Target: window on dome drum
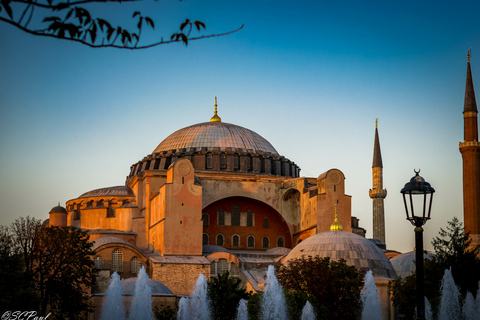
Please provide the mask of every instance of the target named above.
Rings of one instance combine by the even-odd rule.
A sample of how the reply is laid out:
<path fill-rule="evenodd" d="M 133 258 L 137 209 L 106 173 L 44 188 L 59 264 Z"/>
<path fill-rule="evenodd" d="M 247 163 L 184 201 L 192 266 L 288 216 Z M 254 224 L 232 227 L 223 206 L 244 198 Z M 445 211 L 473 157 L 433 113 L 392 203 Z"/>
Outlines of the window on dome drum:
<path fill-rule="evenodd" d="M 240 161 L 239 156 L 238 154 L 234 154 L 233 158 L 234 160 L 234 170 L 237 170 L 237 172 L 240 168 Z"/>
<path fill-rule="evenodd" d="M 276 165 L 274 160 L 272 158 L 271 165 L 271 173 L 272 175 L 276 175 Z"/>
<path fill-rule="evenodd" d="M 220 168 L 221 170 L 225 170 L 227 167 L 227 158 L 225 153 L 221 153 L 220 156 Z"/>
<path fill-rule="evenodd" d="M 112 253 L 112 272 L 123 272 L 123 254 L 121 250 L 119 249 L 114 249 Z"/>
<path fill-rule="evenodd" d="M 260 173 L 265 173 L 265 158 L 261 157 L 260 158 Z"/>
<path fill-rule="evenodd" d="M 284 247 L 285 245 L 285 240 L 283 236 L 279 236 L 277 239 L 277 247 Z"/>
<path fill-rule="evenodd" d="M 140 261 L 137 257 L 133 257 L 130 262 L 130 272 L 133 273 L 138 273 L 140 271 L 141 265 Z"/>
<path fill-rule="evenodd" d="M 205 213 L 202 216 L 203 225 L 204 227 L 208 227 L 209 225 L 209 215 Z"/>
<path fill-rule="evenodd" d="M 264 217 L 263 224 L 263 228 L 269 228 L 269 221 L 267 217 Z"/>
<path fill-rule="evenodd" d="M 269 248 L 270 246 L 269 242 L 269 238 L 267 237 L 263 237 L 262 242 L 262 248 Z"/>
<path fill-rule="evenodd" d="M 255 240 L 254 236 L 249 236 L 247 239 L 247 245 L 250 249 L 251 248 L 255 247 Z"/>
<path fill-rule="evenodd" d="M 248 210 L 247 213 L 247 226 L 253 226 L 253 212 L 250 210 Z"/>
<path fill-rule="evenodd" d="M 98 202 L 97 200 L 97 205 L 95 206 L 99 208 L 104 207 L 104 203 L 103 200 L 99 200 Z"/>
<path fill-rule="evenodd" d="M 156 159 L 154 165 L 154 170 L 158 170 L 159 168 L 160 163 L 160 159 Z"/>
<path fill-rule="evenodd" d="M 232 207 L 231 225 L 234 226 L 240 226 L 240 207 L 238 204 L 234 204 Z"/>
<path fill-rule="evenodd" d="M 73 219 L 76 220 L 80 220 L 80 210 L 77 209 L 73 211 Z"/>
<path fill-rule="evenodd" d="M 232 238 L 232 246 L 235 247 L 239 247 L 240 245 L 240 237 L 238 235 L 234 235 Z"/>
<path fill-rule="evenodd" d="M 247 158 L 247 171 L 249 172 L 253 171 L 253 158 L 250 154 Z"/>
<path fill-rule="evenodd" d="M 204 233 L 202 237 L 202 245 L 209 245 L 209 235 L 206 233 Z"/>
<path fill-rule="evenodd" d="M 99 256 L 95 256 L 94 259 L 94 269 L 103 269 L 104 267 L 104 262 L 103 257 Z"/>
<path fill-rule="evenodd" d="M 145 170 L 149 170 L 151 162 L 151 160 L 149 160 L 146 162 L 145 169 Z"/>
<path fill-rule="evenodd" d="M 213 169 L 213 157 L 212 153 L 207 153 L 206 156 L 206 169 Z"/>
<path fill-rule="evenodd" d="M 224 209 L 220 209 L 218 212 L 218 225 L 222 225 L 221 226 L 225 225 L 225 213 Z"/>
<path fill-rule="evenodd" d="M 216 238 L 216 245 L 223 246 L 224 246 L 224 236 L 222 234 L 218 234 Z"/>
<path fill-rule="evenodd" d="M 108 206 L 107 213 L 107 217 L 115 217 L 115 209 L 113 208 L 112 207 L 111 201 Z"/>

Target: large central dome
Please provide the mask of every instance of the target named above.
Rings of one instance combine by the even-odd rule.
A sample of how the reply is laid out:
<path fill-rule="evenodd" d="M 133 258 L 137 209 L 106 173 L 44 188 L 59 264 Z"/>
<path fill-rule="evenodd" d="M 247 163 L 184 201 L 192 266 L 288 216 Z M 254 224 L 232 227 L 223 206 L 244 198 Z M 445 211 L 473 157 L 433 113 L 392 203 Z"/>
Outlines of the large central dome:
<path fill-rule="evenodd" d="M 173 133 L 161 142 L 152 153 L 175 150 L 186 148 L 233 148 L 251 150 L 261 153 L 270 153 L 274 155 L 278 155 L 277 151 L 268 141 L 258 134 L 248 129 L 232 124 L 221 122 L 207 122 L 197 124 L 180 129 Z"/>

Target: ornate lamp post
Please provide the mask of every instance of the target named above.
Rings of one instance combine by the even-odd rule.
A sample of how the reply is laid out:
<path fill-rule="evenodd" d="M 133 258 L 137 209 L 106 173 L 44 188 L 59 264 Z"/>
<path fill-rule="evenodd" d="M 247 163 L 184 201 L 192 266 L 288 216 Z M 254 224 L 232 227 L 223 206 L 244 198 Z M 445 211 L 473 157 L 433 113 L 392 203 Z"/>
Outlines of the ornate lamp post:
<path fill-rule="evenodd" d="M 424 283 L 423 245 L 423 229 L 422 227 L 430 217 L 431 207 L 433 196 L 435 189 L 419 175 L 420 169 L 418 172 L 414 170 L 416 175 L 411 178 L 410 182 L 406 183 L 404 187 L 401 191 L 404 201 L 407 218 L 415 227 L 416 265 L 417 307 L 417 319 L 425 319 Z M 414 198 L 423 201 L 423 208 L 422 212 L 414 212 Z"/>

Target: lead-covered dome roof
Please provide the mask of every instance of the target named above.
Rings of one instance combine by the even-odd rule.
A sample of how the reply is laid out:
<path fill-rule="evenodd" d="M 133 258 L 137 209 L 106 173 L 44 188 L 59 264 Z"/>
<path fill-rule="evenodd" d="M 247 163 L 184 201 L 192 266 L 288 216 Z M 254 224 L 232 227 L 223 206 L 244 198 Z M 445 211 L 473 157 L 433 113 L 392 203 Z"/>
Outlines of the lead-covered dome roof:
<path fill-rule="evenodd" d="M 268 141 L 258 134 L 253 131 L 243 127 L 228 123 L 222 122 L 205 122 L 183 128 L 176 131 L 170 135 L 159 144 L 152 153 L 189 148 L 231 148 L 251 150 L 257 153 L 270 153 L 274 155 L 278 155 L 277 151 Z"/>
<path fill-rule="evenodd" d="M 375 277 L 386 277 L 392 279 L 396 278 L 396 274 L 395 270 L 383 251 L 372 242 L 359 235 L 353 233 L 342 231 L 330 231 L 317 234 L 310 237 L 303 241 L 295 247 L 292 250 L 286 257 L 283 262 L 288 264 L 288 261 L 299 258 L 311 256 L 313 257 L 317 256 L 321 258 L 328 257 L 336 261 L 344 259 L 348 265 L 353 265 L 365 273 L 371 269 Z"/>

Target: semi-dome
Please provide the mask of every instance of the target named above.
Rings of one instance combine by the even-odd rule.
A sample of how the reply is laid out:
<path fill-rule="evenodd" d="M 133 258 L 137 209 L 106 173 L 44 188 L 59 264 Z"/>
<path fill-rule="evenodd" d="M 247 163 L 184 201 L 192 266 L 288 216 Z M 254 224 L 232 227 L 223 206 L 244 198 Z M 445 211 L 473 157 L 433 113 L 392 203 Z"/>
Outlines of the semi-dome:
<path fill-rule="evenodd" d="M 415 261 L 416 257 L 416 251 L 409 251 L 411 252 L 404 253 L 397 256 L 393 257 L 390 261 L 396 272 L 398 276 L 404 278 L 413 274 L 416 269 L 416 265 Z M 429 253 L 424 253 L 423 255 L 424 259 L 431 259 L 436 255 Z"/>
<path fill-rule="evenodd" d="M 229 148 L 251 150 L 255 153 L 270 153 L 274 155 L 278 155 L 277 151 L 268 141 L 258 134 L 253 131 L 240 126 L 228 123 L 217 121 L 213 122 L 206 122 L 193 125 L 180 129 L 171 134 L 158 145 L 152 153 L 157 153 L 165 151 L 184 149 L 188 148 L 190 149 L 195 148 L 200 150 L 202 148 L 220 148 L 224 149 Z"/>
<path fill-rule="evenodd" d="M 396 278 L 396 272 L 392 265 L 381 249 L 372 242 L 359 235 L 353 233 L 342 231 L 330 231 L 317 234 L 310 237 L 303 241 L 295 247 L 292 250 L 286 257 L 283 262 L 287 264 L 289 260 L 297 259 L 302 257 L 317 256 L 321 258 L 328 257 L 336 261 L 344 259 L 348 265 L 353 265 L 365 273 L 369 270 L 372 270 L 375 277 L 384 277 L 392 279 Z"/>

